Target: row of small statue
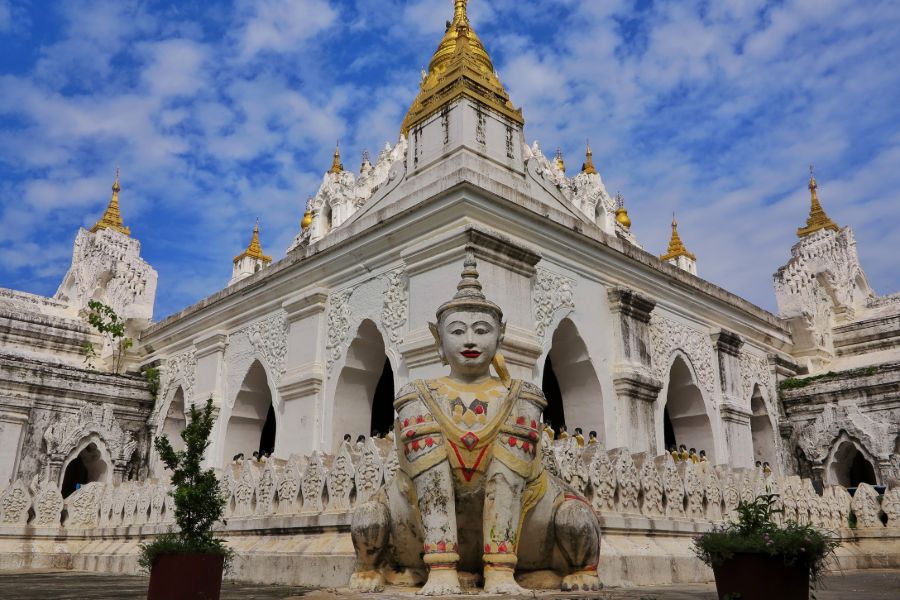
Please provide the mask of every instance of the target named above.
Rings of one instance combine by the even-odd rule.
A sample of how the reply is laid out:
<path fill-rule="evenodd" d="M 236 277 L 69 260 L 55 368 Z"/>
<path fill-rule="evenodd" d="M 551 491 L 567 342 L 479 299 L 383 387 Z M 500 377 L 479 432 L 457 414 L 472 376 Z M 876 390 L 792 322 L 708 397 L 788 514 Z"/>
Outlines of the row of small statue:
<path fill-rule="evenodd" d="M 698 453 L 694 447 L 688 449 L 684 443 L 677 447 L 673 444 L 668 449 L 668 450 L 675 462 L 690 462 L 694 464 L 708 461 L 705 450 L 701 449 Z"/>
<path fill-rule="evenodd" d="M 550 421 L 544 421 L 544 433 L 548 436 L 551 441 L 556 440 L 565 440 L 570 438 L 566 425 L 560 425 L 558 435 L 555 431 Z M 599 443 L 597 432 L 593 430 L 589 432 L 587 442 L 584 437 L 582 428 L 576 426 L 573 436 L 579 446 L 582 447 L 586 444 L 591 445 Z"/>

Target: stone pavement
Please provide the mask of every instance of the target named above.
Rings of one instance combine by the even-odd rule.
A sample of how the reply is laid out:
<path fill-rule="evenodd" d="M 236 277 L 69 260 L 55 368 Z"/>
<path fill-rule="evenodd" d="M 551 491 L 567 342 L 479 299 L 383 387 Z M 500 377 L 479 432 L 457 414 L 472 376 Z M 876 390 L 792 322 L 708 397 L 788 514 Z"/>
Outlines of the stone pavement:
<path fill-rule="evenodd" d="M 0 600 L 143 600 L 146 596 L 147 578 L 66 571 L 48 572 L 22 571 L 0 573 Z M 900 597 L 900 570 L 869 570 L 865 571 L 851 571 L 827 577 L 823 588 L 816 592 L 818 600 L 895 600 Z M 363 600 L 387 600 L 400 597 L 411 599 L 419 598 L 410 591 L 394 591 L 372 595 L 360 595 L 336 592 L 332 590 L 305 590 L 297 587 L 271 586 L 225 582 L 221 600 Z M 613 588 L 594 593 L 570 594 L 546 592 L 530 594 L 526 597 L 550 600 L 564 599 L 605 600 L 716 600 L 714 586 L 710 584 L 649 587 L 627 589 Z M 486 600 L 492 597 L 482 596 L 478 600 Z"/>

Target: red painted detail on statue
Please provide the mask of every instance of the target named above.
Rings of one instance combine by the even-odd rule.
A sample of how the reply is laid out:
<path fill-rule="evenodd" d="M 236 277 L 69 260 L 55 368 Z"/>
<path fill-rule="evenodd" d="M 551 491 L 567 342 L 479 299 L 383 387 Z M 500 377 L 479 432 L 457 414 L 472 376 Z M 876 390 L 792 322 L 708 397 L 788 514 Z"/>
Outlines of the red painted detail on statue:
<path fill-rule="evenodd" d="M 460 440 L 467 449 L 471 451 L 474 446 L 478 443 L 479 439 L 477 435 L 472 432 L 468 432 L 462 436 Z"/>
<path fill-rule="evenodd" d="M 508 552 L 508 548 L 506 542 L 501 542 L 498 547 L 498 552 L 502 553 L 506 553 Z"/>
<path fill-rule="evenodd" d="M 537 428 L 537 422 L 534 420 L 532 420 L 530 424 L 531 428 L 536 430 Z"/>
<path fill-rule="evenodd" d="M 438 552 L 442 552 L 442 553 L 446 551 L 446 542 L 442 540 L 437 543 L 437 548 Z"/>
<path fill-rule="evenodd" d="M 453 450 L 460 465 L 463 476 L 467 482 L 470 482 L 475 473 L 487 450 L 488 446 L 483 447 L 471 468 L 467 466 L 462 457 L 456 444 L 447 440 Z"/>
<path fill-rule="evenodd" d="M 522 449 L 523 451 L 528 452 L 530 451 L 530 444 L 526 441 L 527 442 L 523 442 Z"/>
<path fill-rule="evenodd" d="M 510 447 L 516 447 L 517 442 L 515 437 L 510 436 L 508 440 L 508 443 Z"/>
<path fill-rule="evenodd" d="M 409 418 L 405 419 L 403 423 L 403 427 L 408 427 L 409 425 Z"/>
<path fill-rule="evenodd" d="M 531 432 L 529 432 L 529 438 L 533 440 L 531 441 L 535 441 L 538 439 L 538 435 L 537 432 L 533 431 Z"/>
<path fill-rule="evenodd" d="M 474 408 L 474 412 L 478 415 L 480 415 L 484 413 L 484 407 L 480 405 L 478 405 Z"/>
<path fill-rule="evenodd" d="M 491 548 L 490 544 L 485 544 L 485 553 L 491 553 Z"/>
<path fill-rule="evenodd" d="M 424 423 L 425 419 L 424 420 L 424 416 L 420 415 L 416 417 L 416 423 L 419 424 Z"/>
<path fill-rule="evenodd" d="M 433 438 L 432 437 L 428 437 L 425 442 L 426 446 L 431 447 L 433 446 L 434 442 Z"/>
<path fill-rule="evenodd" d="M 584 504 L 593 510 L 593 507 L 583 498 L 579 496 L 571 494 L 564 494 L 564 500 L 572 500 L 580 502 Z"/>
<path fill-rule="evenodd" d="M 415 431 L 411 429 L 406 431 L 406 436 L 407 438 L 411 438 L 414 437 L 415 433 Z"/>
<path fill-rule="evenodd" d="M 518 418 L 517 416 L 516 423 L 518 425 L 524 425 L 525 423 L 525 417 L 523 416 L 519 416 Z"/>
<path fill-rule="evenodd" d="M 418 440 L 414 440 L 412 443 L 412 449 L 414 450 L 418 450 L 420 449 L 420 445 Z"/>

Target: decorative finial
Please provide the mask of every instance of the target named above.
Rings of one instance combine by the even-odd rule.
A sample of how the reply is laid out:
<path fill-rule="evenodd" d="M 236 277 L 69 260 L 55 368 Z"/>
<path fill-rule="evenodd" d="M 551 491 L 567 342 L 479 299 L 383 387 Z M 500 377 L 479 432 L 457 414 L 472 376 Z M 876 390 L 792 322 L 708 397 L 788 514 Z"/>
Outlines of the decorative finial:
<path fill-rule="evenodd" d="M 586 157 L 585 162 L 582 168 L 582 172 L 590 175 L 598 173 L 593 163 L 593 155 L 592 150 L 590 146 L 589 140 L 587 140 L 586 151 Z"/>
<path fill-rule="evenodd" d="M 305 212 L 302 219 L 300 223 L 301 229 L 305 231 L 310 227 L 313 221 L 313 212 L 311 207 L 312 205 L 313 197 L 310 196 L 307 201 Z"/>
<path fill-rule="evenodd" d="M 459 24 L 463 22 L 468 23 L 467 6 L 468 0 L 454 0 L 454 14 L 453 23 L 454 25 Z"/>
<path fill-rule="evenodd" d="M 264 254 L 260 243 L 259 234 L 260 230 L 259 223 L 259 217 L 257 217 L 253 230 L 250 243 L 245 251 L 234 258 L 233 262 L 236 263 L 246 257 L 260 260 L 265 263 L 268 264 L 272 262 L 272 258 Z"/>
<path fill-rule="evenodd" d="M 437 312 L 438 322 L 444 313 L 450 310 L 461 310 L 484 311 L 495 314 L 498 320 L 502 321 L 502 311 L 499 306 L 487 299 L 483 292 L 477 269 L 477 263 L 472 249 L 467 249 L 464 265 L 460 280 L 457 286 L 457 291 L 451 300 L 440 306 Z"/>
<path fill-rule="evenodd" d="M 682 241 L 679 235 L 677 227 L 678 224 L 676 218 L 675 213 L 673 212 L 671 228 L 672 226 L 672 232 L 668 248 L 666 254 L 661 255 L 660 260 L 667 261 L 678 257 L 683 256 L 696 261 L 695 255 L 687 250 Z"/>
<path fill-rule="evenodd" d="M 372 167 L 368 150 L 364 150 L 362 154 L 362 159 L 360 169 L 361 174 Z"/>
<path fill-rule="evenodd" d="M 618 207 L 615 213 L 615 219 L 621 226 L 627 230 L 629 230 L 632 224 L 632 222 L 628 214 L 624 204 L 624 198 L 621 192 L 617 192 L 616 198 L 615 198 L 617 207 Z"/>
<path fill-rule="evenodd" d="M 562 151 L 559 146 L 556 151 L 555 160 L 555 164 L 556 168 L 564 173 L 566 170 Z"/>
<path fill-rule="evenodd" d="M 130 236 L 130 229 L 124 225 L 119 206 L 119 192 L 122 190 L 119 182 L 120 169 L 117 165 L 115 179 L 112 188 L 112 194 L 111 199 L 103 215 L 91 229 L 91 233 L 95 233 L 102 229 L 108 229 L 116 231 L 125 235 Z"/>
<path fill-rule="evenodd" d="M 343 165 L 341 161 L 340 148 L 340 141 L 338 140 L 335 151 L 333 157 L 333 162 L 331 167 L 328 172 L 332 174 L 340 174 L 344 169 Z"/>
<path fill-rule="evenodd" d="M 797 233 L 798 237 L 804 237 L 816 231 L 823 229 L 838 231 L 839 227 L 829 218 L 822 207 L 817 195 L 817 183 L 814 174 L 814 165 L 810 164 L 810 178 L 808 186 L 811 198 L 811 204 L 809 216 L 805 227 L 798 228 Z"/>

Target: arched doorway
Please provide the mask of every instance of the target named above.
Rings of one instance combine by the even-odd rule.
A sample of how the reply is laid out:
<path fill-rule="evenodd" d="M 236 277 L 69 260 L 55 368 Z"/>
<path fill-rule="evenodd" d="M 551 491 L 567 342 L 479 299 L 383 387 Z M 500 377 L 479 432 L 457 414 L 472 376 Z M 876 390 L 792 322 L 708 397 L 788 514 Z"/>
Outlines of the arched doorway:
<path fill-rule="evenodd" d="M 62 496 L 66 498 L 82 485 L 107 479 L 108 465 L 104 458 L 102 453 L 95 443 L 91 442 L 80 451 L 78 455 L 69 462 L 65 469 L 61 489 Z"/>
<path fill-rule="evenodd" d="M 835 450 L 828 469 L 830 483 L 841 485 L 845 487 L 855 487 L 864 482 L 873 485 L 877 485 L 877 478 L 873 464 L 853 441 L 844 439 Z"/>
<path fill-rule="evenodd" d="M 228 464 L 235 455 L 242 453 L 249 459 L 254 451 L 262 453 L 274 451 L 275 441 L 276 417 L 272 400 L 272 395 L 265 370 L 260 361 L 255 361 L 250 368 L 241 385 L 233 406 L 226 431 L 223 458 L 223 464 Z"/>
<path fill-rule="evenodd" d="M 548 406 L 545 412 L 545 419 L 550 421 L 555 428 L 564 424 L 572 431 L 577 427 L 581 428 L 586 436 L 591 429 L 597 431 L 603 441 L 604 431 L 603 402 L 600 384 L 586 346 L 573 322 L 569 319 L 563 319 L 555 331 L 552 340 L 552 345 L 545 364 L 543 387 L 548 399 Z"/>
<path fill-rule="evenodd" d="M 663 414 L 664 442 L 667 446 L 684 444 L 688 448 L 695 448 L 697 452 L 704 449 L 709 462 L 715 462 L 714 440 L 710 421 L 700 389 L 695 382 L 688 364 L 681 356 L 677 356 L 672 363 Z M 665 424 L 668 420 L 671 430 L 670 435 L 674 440 L 668 439 L 665 433 Z"/>
<path fill-rule="evenodd" d="M 754 460 L 764 463 L 774 464 L 774 459 L 776 455 L 775 436 L 762 394 L 758 386 L 754 386 L 754 390 L 751 400 L 751 414 L 750 423 Z"/>
<path fill-rule="evenodd" d="M 183 389 L 179 386 L 174 395 L 167 411 L 161 434 L 167 437 L 174 450 L 179 450 L 183 449 L 185 444 L 181 437 L 183 431 L 186 424 L 184 394 Z"/>
<path fill-rule="evenodd" d="M 358 435 L 369 435 L 374 431 L 385 432 L 392 427 L 394 416 L 393 404 L 394 396 L 394 375 L 386 353 L 383 339 L 375 324 L 369 320 L 363 320 L 353 341 L 347 351 L 346 360 L 336 384 L 331 422 L 331 451 L 338 448 L 345 434 L 349 434 L 354 441 Z"/>

